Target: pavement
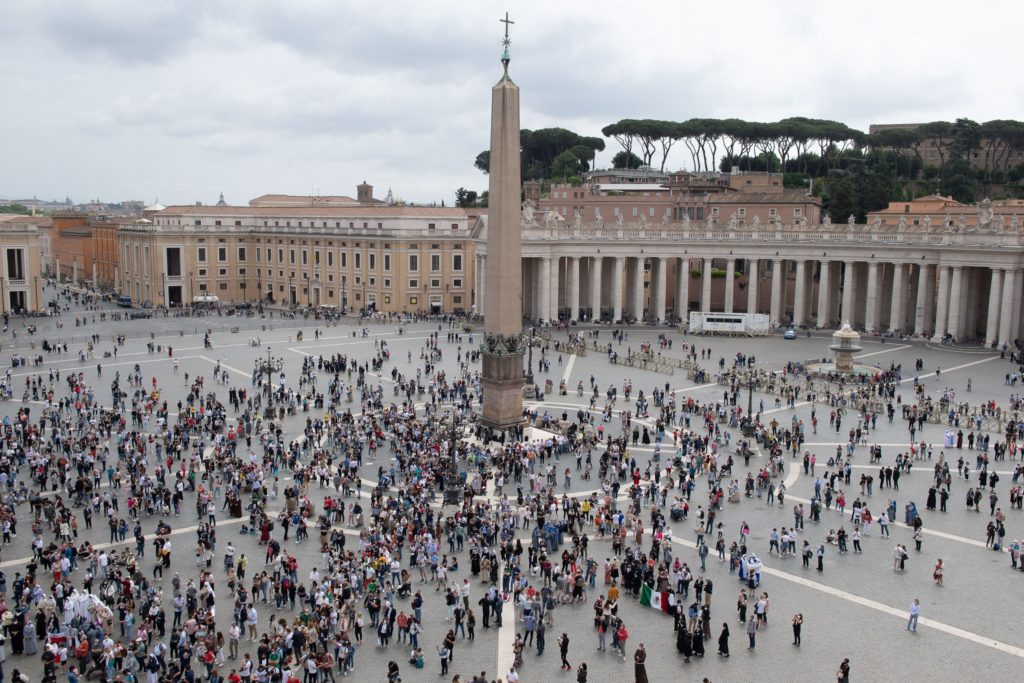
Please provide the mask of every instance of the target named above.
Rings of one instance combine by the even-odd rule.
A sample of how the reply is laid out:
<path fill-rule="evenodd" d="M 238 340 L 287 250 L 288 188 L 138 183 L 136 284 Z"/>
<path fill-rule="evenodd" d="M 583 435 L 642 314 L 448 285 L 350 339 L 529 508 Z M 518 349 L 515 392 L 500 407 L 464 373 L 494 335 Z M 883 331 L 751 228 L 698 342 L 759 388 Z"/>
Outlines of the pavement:
<path fill-rule="evenodd" d="M 671 619 L 625 597 L 619 608 L 631 632 L 628 660 L 597 651 L 590 605 L 558 607 L 543 657 L 527 650 L 520 681 L 575 681 L 575 673 L 559 670 L 557 635 L 570 634 L 570 663 L 588 662 L 591 681 L 632 677 L 632 647 L 645 643 L 650 681 L 708 678 L 716 682 L 784 677 L 792 681 L 833 681 L 839 663 L 848 656 L 856 680 L 952 680 L 983 671 L 986 680 L 1011 680 L 1024 664 L 1024 644 L 1019 609 L 1009 597 L 1019 591 L 1024 574 L 1011 571 L 1009 555 L 983 547 L 989 505 L 977 514 L 963 506 L 967 483 L 954 476 L 947 514 L 923 509 L 931 479 L 929 462 L 918 463 L 896 491 L 878 488 L 877 465 L 869 465 L 866 445 L 856 448 L 850 501 L 860 493 L 856 482 L 863 470 L 877 475 L 869 503 L 876 515 L 894 498 L 901 517 L 904 504 L 915 501 L 925 524 L 922 552 L 915 552 L 910 529 L 893 523 L 890 538 L 880 538 L 877 525 L 862 542 L 864 553 L 840 555 L 829 545 L 823 573 L 802 568 L 800 560 L 767 555 L 770 529 L 793 524 L 791 504 L 812 498 L 814 478 L 825 474 L 825 462 L 846 437 L 828 428 L 828 409 L 818 405 L 818 434 L 809 434 L 806 448 L 817 455 L 816 475 L 804 474 L 797 460 L 786 459 L 787 504 L 781 508 L 756 497 L 726 504 L 719 517 L 730 540 L 745 520 L 751 528 L 750 542 L 766 565 L 760 589 L 770 595 L 769 627 L 758 633 L 757 648 L 749 652 L 734 606 L 742 585 L 711 552 L 705 573 L 716 584 L 708 656 L 685 664 L 675 650 Z M 0 415 L 15 416 L 26 377 L 56 368 L 82 373 L 95 387 L 101 403 L 109 405 L 112 373 L 139 365 L 147 379 L 153 376 L 172 407 L 185 395 L 184 374 L 210 376 L 217 362 L 230 373 L 230 385 L 205 385 L 225 400 L 229 386 L 250 387 L 253 364 L 269 353 L 282 359 L 289 382 L 296 378 L 305 355 L 342 353 L 361 361 L 374 356 L 374 341 L 387 340 L 392 356 L 379 375 L 366 377 L 392 397 L 391 368 L 415 375 L 420 349 L 439 323 L 411 323 L 400 336 L 394 323 L 361 325 L 351 318 L 329 327 L 318 321 L 211 317 L 110 321 L 73 304 L 57 330 L 55 317 L 30 319 L 39 327 L 32 340 L 69 340 L 70 354 L 44 354 L 44 365 L 12 368 L 16 400 L 0 403 Z M 915 359 L 925 361 L 919 379 L 933 397 L 951 388 L 960 400 L 1005 402 L 1018 388 L 1005 385 L 1005 375 L 1016 368 L 991 351 L 894 340 L 864 339 L 860 362 L 884 367 L 902 365 L 905 380 L 899 390 L 904 402 L 912 396 Z M 594 377 L 602 396 L 609 385 L 619 386 L 618 409 L 633 409 L 621 397 L 625 380 L 646 393 L 668 384 L 677 396 L 712 402 L 722 400 L 724 388 L 712 382 L 696 384 L 679 371 L 669 375 L 609 363 L 604 353 L 592 352 L 579 357 L 549 352 L 550 370 L 538 374 L 537 380 L 567 381 L 568 396 L 551 395 L 530 404 L 543 414 L 574 416 L 590 399 L 576 396 L 575 383 Z M 712 350 L 712 360 L 703 364 L 713 374 L 720 356 L 729 364 L 737 351 L 755 355 L 758 368 L 781 369 L 787 361 L 827 357 L 828 337 L 743 339 L 687 337 L 678 331 L 639 327 L 614 347 L 622 354 L 664 333 L 674 344 L 662 353 L 680 357 L 684 340 Z M 400 662 L 403 681 L 438 680 L 439 665 L 433 653 L 449 626 L 439 594 L 427 590 L 422 642 L 428 660 L 421 672 L 407 664 L 408 647 L 397 643 L 379 649 L 368 632 L 356 656 L 356 680 L 383 680 L 388 659 Z M 457 641 L 451 674 L 499 676 L 498 665 L 509 660 L 514 621 L 509 605 L 503 629 L 478 629 L 475 642 Z M 184 579 L 197 573 L 192 551 L 198 520 L 188 497 L 180 518 L 170 519 L 176 541 L 170 570 L 159 583 L 168 591 L 175 571 Z M 218 513 L 218 548 L 228 540 L 252 559 L 249 574 L 261 571 L 264 552 L 253 536 L 237 534 L 242 522 Z M 909 434 L 898 418 L 892 425 L 883 418 L 867 441 L 883 445 L 883 465 L 907 448 Z M 1024 512 L 1008 509 L 1013 460 L 993 464 L 1002 477 L 996 490 L 1007 517 L 1007 540 L 1024 537 Z M 0 565 L 10 582 L 30 557 L 30 533 L 22 533 L 1 548 Z M 479 335 L 448 344 L 444 325 L 439 334 L 444 356 L 438 367 L 452 376 L 458 373 L 457 356 L 479 345 Z M 763 399 L 767 415 L 785 424 L 795 415 L 809 425 L 812 405 L 775 408 L 774 397 L 754 392 L 755 410 Z M 816 546 L 830 529 L 851 525 L 848 517 L 826 509 L 817 525 L 808 519 L 802 536 Z M 691 520 L 673 525 L 676 555 L 698 568 Z M 917 438 L 935 444 L 953 464 L 961 455 L 973 463 L 975 452 L 941 448 L 944 425 L 927 425 Z M 316 542 L 290 543 L 286 547 L 300 559 L 300 578 L 321 562 Z M 8 655 L 5 672 L 17 667 L 36 681 L 43 671 L 38 657 Z M 724 621 L 730 624 L 732 658 L 717 658 L 714 641 Z M 600 485 L 576 475 L 574 458 L 562 456 L 575 475 L 567 493 L 583 495 Z M 79 363 L 78 350 L 91 332 L 102 335 L 96 359 Z M 896 542 L 906 544 L 911 554 L 904 573 L 892 571 L 892 550 Z M 916 634 L 903 630 L 912 599 L 921 598 L 922 617 Z M 804 614 L 803 645 L 793 647 L 789 622 L 796 611 Z M 286 436 L 299 436 L 309 412 L 284 419 Z M 385 449 L 361 473 L 371 483 L 390 455 Z M 938 588 L 931 579 L 932 565 L 940 556 L 946 565 L 945 585 Z M 79 535 L 103 546 L 110 538 L 104 524 Z M 148 350 L 149 333 L 173 341 L 173 359 L 160 339 L 161 352 Z M 593 539 L 590 554 L 601 562 L 611 553 L 606 541 Z M 115 358 L 102 358 L 117 333 L 129 335 Z M 643 469 L 653 449 L 641 446 L 632 449 Z M 0 359 L 10 360 L 11 332 L 3 336 Z M 273 617 L 272 605 L 258 605 L 261 626 Z M 230 610 L 218 610 L 218 627 L 227 633 Z M 330 491 L 310 487 L 310 495 L 318 505 Z M 468 565 L 468 551 L 459 555 L 464 567 L 452 577 L 460 583 Z M 707 503 L 703 488 L 698 485 L 691 504 Z M 601 328 L 598 342 L 612 342 L 610 328 Z M 765 462 L 759 452 L 749 466 L 755 473 Z M 212 349 L 203 347 L 203 333 L 211 328 Z M 746 470 L 739 459 L 733 476 L 745 478 Z M 618 418 L 606 423 L 606 430 L 618 434 Z M 474 581 L 474 603 L 486 586 Z M 147 519 L 143 529 L 151 534 L 158 520 Z M 74 318 L 85 316 L 86 324 L 74 329 Z M 96 379 L 96 363 L 103 364 L 103 377 Z M 213 566 L 222 575 L 220 552 Z M 243 640 L 241 652 L 256 650 Z M 262 346 L 249 345 L 255 335 Z"/>

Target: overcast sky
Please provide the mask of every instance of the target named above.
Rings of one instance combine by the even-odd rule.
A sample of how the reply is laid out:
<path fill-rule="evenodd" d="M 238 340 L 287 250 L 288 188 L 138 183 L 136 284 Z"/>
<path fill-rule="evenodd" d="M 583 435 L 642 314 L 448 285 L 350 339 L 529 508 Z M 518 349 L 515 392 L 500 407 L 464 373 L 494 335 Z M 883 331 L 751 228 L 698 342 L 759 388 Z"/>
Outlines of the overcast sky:
<path fill-rule="evenodd" d="M 718 2 L 634 3 L 562 0 L 557 2 L 276 0 L 8 0 L 0 17 L 0 64 L 4 64 L 4 100 L 0 110 L 0 198 L 144 199 L 170 203 L 214 202 L 222 190 L 229 203 L 242 204 L 262 193 L 349 194 L 364 177 L 382 198 L 390 185 L 398 197 L 417 202 L 450 201 L 457 186 L 486 190 L 487 178 L 473 167 L 474 157 L 488 145 L 489 90 L 500 75 L 501 15 L 509 8 L 513 21 L 511 74 L 522 90 L 522 125 L 527 128 L 562 126 L 590 136 L 620 118 L 734 117 L 768 121 L 794 115 L 836 119 L 862 129 L 875 122 L 1024 118 L 1024 89 L 1018 88 L 1010 28 L 1024 19 L 1024 2 L 985 6 L 995 23 L 974 22 L 963 3 L 869 2 L 848 3 Z M 671 155 L 669 167 L 682 167 L 688 159 L 682 146 Z M 617 148 L 612 140 L 597 163 L 606 167 Z"/>

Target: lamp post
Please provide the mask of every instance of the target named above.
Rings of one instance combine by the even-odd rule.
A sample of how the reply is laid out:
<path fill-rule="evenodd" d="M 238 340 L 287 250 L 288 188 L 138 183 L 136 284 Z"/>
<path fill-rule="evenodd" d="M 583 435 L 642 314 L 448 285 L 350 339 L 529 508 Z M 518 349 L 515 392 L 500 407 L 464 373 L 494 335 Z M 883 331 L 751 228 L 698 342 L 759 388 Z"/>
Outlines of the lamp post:
<path fill-rule="evenodd" d="M 268 419 L 273 419 L 274 415 L 273 402 L 273 395 L 274 391 L 273 386 L 272 375 L 273 369 L 271 355 L 271 349 L 268 345 L 267 350 L 267 359 L 265 369 L 267 377 L 268 399 L 264 417 Z"/>

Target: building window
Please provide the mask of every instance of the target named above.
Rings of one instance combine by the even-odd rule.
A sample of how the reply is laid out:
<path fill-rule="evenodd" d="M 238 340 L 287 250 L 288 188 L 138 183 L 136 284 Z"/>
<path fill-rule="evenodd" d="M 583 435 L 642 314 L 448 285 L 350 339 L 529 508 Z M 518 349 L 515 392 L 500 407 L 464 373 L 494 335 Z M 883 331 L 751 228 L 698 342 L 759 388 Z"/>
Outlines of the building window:
<path fill-rule="evenodd" d="M 408 270 L 411 272 L 418 272 L 418 254 L 410 254 L 408 258 Z"/>
<path fill-rule="evenodd" d="M 794 216 L 799 218 L 802 214 L 802 209 L 800 208 L 795 208 L 794 211 Z"/>
<path fill-rule="evenodd" d="M 433 272 L 439 272 L 441 269 L 441 256 L 438 254 L 431 254 L 430 258 L 431 270 Z"/>
<path fill-rule="evenodd" d="M 385 278 L 384 280 L 383 278 L 383 287 L 386 288 L 390 288 L 391 286 L 391 281 L 389 278 Z"/>
<path fill-rule="evenodd" d="M 327 252 L 327 264 L 328 268 L 333 267 L 333 251 L 329 250 Z"/>
<path fill-rule="evenodd" d="M 361 253 L 357 251 L 354 255 L 354 266 L 357 270 L 361 268 Z"/>
<path fill-rule="evenodd" d="M 453 254 L 452 264 L 453 270 L 458 272 L 463 270 L 463 258 L 462 254 Z"/>
<path fill-rule="evenodd" d="M 714 216 L 718 216 L 719 214 L 719 207 L 712 207 L 712 211 L 711 215 Z"/>
<path fill-rule="evenodd" d="M 199 247 L 197 250 L 197 262 L 206 262 L 206 247 Z"/>
<path fill-rule="evenodd" d="M 238 247 L 237 254 L 238 254 L 237 259 L 240 262 L 246 262 L 246 247 Z"/>
<path fill-rule="evenodd" d="M 391 268 L 391 258 L 390 254 L 384 254 L 383 256 L 384 272 L 390 272 Z"/>
<path fill-rule="evenodd" d="M 746 208 L 740 208 L 738 209 L 738 213 L 739 217 L 745 217 L 746 215 Z"/>
<path fill-rule="evenodd" d="M 376 286 L 376 278 L 374 277 L 370 277 L 369 280 L 369 286 L 374 287 Z"/>
<path fill-rule="evenodd" d="M 434 223 L 428 223 L 428 230 L 430 230 L 432 231 L 436 229 L 436 224 Z"/>
<path fill-rule="evenodd" d="M 777 215 L 777 209 L 775 208 L 769 208 L 768 213 L 769 217 L 773 217 Z"/>
<path fill-rule="evenodd" d="M 409 279 L 408 282 L 408 289 L 417 289 L 418 287 L 418 279 Z"/>
<path fill-rule="evenodd" d="M 228 289 L 227 283 L 225 283 L 221 282 L 223 283 L 219 283 L 219 289 L 223 291 Z"/>
<path fill-rule="evenodd" d="M 463 285 L 463 281 L 461 278 L 457 278 L 452 280 L 452 287 L 456 289 L 461 288 Z"/>
<path fill-rule="evenodd" d="M 219 262 L 225 262 L 227 259 L 227 251 L 226 247 L 218 247 L 217 253 L 217 257 Z"/>
<path fill-rule="evenodd" d="M 294 266 L 295 262 L 295 256 L 296 254 L 295 249 L 290 249 L 289 252 L 289 264 Z"/>
<path fill-rule="evenodd" d="M 226 277 L 227 275 L 227 269 L 225 268 L 219 268 L 218 271 L 218 275 L 221 277 Z"/>
<path fill-rule="evenodd" d="M 457 295 L 453 296 L 453 303 L 456 304 L 461 304 L 462 302 L 462 296 L 460 295 Z"/>
<path fill-rule="evenodd" d="M 453 231 L 457 231 L 459 226 L 458 227 L 458 223 L 452 223 L 451 226 L 451 230 Z"/>
<path fill-rule="evenodd" d="M 376 269 L 376 256 L 373 252 L 368 255 L 368 266 L 371 271 Z"/>
<path fill-rule="evenodd" d="M 206 277 L 207 273 L 207 269 L 203 268 L 202 268 L 198 270 L 198 276 L 201 277 Z"/>
<path fill-rule="evenodd" d="M 431 288 L 440 288 L 441 284 L 441 280 L 439 279 L 431 279 L 430 284 Z"/>
<path fill-rule="evenodd" d="M 246 268 L 239 268 L 238 271 L 238 275 L 241 277 L 245 277 L 247 273 L 246 272 Z"/>
<path fill-rule="evenodd" d="M 347 252 L 341 252 L 340 255 L 340 266 L 343 268 L 347 268 Z"/>

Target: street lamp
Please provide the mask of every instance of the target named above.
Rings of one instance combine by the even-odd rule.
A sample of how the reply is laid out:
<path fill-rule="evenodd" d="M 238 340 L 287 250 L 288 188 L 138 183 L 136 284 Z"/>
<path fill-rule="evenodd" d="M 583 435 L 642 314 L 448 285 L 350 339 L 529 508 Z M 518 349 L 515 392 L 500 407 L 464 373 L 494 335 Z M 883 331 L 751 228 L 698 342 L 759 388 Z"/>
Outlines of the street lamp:
<path fill-rule="evenodd" d="M 531 327 L 530 330 L 530 334 L 528 346 L 528 361 L 527 384 L 534 385 L 534 379 L 532 359 L 533 344 L 535 335 L 535 328 Z"/>
<path fill-rule="evenodd" d="M 267 350 L 267 360 L 265 368 L 267 379 L 268 396 L 267 405 L 264 415 L 266 419 L 273 419 L 274 415 L 273 402 L 273 386 L 272 375 L 273 369 L 271 355 L 271 349 L 268 345 Z"/>

